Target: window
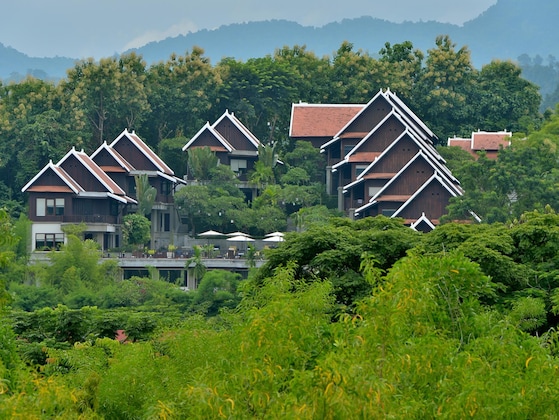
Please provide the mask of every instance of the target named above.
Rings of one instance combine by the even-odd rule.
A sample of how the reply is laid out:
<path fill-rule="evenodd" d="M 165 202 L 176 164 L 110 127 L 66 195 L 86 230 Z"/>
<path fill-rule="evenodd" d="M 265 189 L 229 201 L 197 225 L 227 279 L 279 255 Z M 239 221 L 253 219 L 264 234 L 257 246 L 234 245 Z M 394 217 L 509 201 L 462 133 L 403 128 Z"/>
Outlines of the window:
<path fill-rule="evenodd" d="M 162 194 L 166 195 L 170 195 L 172 191 L 172 186 L 171 182 L 163 180 L 161 184 L 161 188 Z"/>
<path fill-rule="evenodd" d="M 46 199 L 44 198 L 37 198 L 36 203 L 37 207 L 36 208 L 36 216 L 41 217 L 46 215 Z"/>
<path fill-rule="evenodd" d="M 343 146 L 343 151 L 345 157 L 355 146 L 356 145 L 347 145 L 347 144 Z"/>
<path fill-rule="evenodd" d="M 110 214 L 113 216 L 118 216 L 119 210 L 119 206 L 117 201 L 113 200 L 110 202 Z"/>
<path fill-rule="evenodd" d="M 160 213 L 158 217 L 158 223 L 156 227 L 157 230 L 163 232 L 168 232 L 171 230 L 170 227 L 170 221 L 171 221 L 170 217 L 170 213 Z"/>
<path fill-rule="evenodd" d="M 231 159 L 230 164 L 231 169 L 235 172 L 244 172 L 245 169 L 246 171 L 247 166 L 247 162 L 246 160 L 238 159 Z"/>
<path fill-rule="evenodd" d="M 382 187 L 380 186 L 370 186 L 368 190 L 368 193 L 369 197 L 373 197 L 374 196 L 380 191 Z"/>
<path fill-rule="evenodd" d="M 36 205 L 37 203 L 36 214 L 38 217 L 51 216 L 64 216 L 64 208 L 65 202 L 64 198 L 37 198 Z"/>
<path fill-rule="evenodd" d="M 384 216 L 391 217 L 396 211 L 396 209 L 383 209 L 382 211 L 382 215 Z"/>
<path fill-rule="evenodd" d="M 56 249 L 57 251 L 60 247 L 64 242 L 64 233 L 36 233 L 36 250 L 52 250 Z"/>
<path fill-rule="evenodd" d="M 356 178 L 366 169 L 368 165 L 356 165 L 355 168 L 355 176 Z"/>

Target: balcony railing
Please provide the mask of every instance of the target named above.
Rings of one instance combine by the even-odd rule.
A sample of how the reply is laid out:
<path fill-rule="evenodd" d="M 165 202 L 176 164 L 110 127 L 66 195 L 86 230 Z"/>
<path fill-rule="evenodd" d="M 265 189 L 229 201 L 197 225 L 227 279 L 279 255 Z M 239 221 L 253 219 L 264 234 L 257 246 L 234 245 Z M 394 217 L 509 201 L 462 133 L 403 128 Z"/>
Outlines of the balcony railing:
<path fill-rule="evenodd" d="M 82 223 L 80 222 L 95 224 L 120 224 L 119 216 L 103 215 L 98 215 L 71 215 L 55 216 L 45 217 L 44 220 L 47 221 L 59 221 L 63 223 Z"/>

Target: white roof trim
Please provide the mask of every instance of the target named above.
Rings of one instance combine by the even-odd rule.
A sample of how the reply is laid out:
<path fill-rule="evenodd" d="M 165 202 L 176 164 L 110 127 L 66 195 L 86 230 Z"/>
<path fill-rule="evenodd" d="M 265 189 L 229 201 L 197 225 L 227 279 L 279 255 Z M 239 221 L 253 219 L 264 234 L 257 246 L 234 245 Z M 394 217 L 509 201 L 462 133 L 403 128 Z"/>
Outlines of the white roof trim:
<path fill-rule="evenodd" d="M 62 169 L 58 167 L 50 160 L 48 164 L 43 167 L 42 170 L 37 173 L 21 190 L 21 192 L 26 192 L 48 169 L 52 169 L 55 173 L 74 193 L 78 194 L 80 191 L 64 177 L 60 176 L 59 170 Z M 76 181 L 72 179 L 76 185 L 80 186 Z M 61 171 L 64 172 L 66 175 L 66 171 Z"/>
<path fill-rule="evenodd" d="M 125 170 L 129 172 L 134 169 L 129 162 L 125 161 L 123 157 L 111 147 L 110 147 L 105 140 L 104 143 L 100 146 L 90 155 L 90 159 L 94 160 L 94 159 L 102 150 L 106 150 Z"/>
<path fill-rule="evenodd" d="M 227 109 L 222 115 L 211 127 L 217 132 L 218 132 L 216 128 L 217 126 L 223 119 L 228 118 L 245 136 L 257 149 L 261 143 L 259 139 L 233 114 L 235 113 L 230 113 Z"/>
<path fill-rule="evenodd" d="M 383 92 L 381 88 L 378 93 L 373 96 L 373 98 L 369 100 L 365 106 L 348 122 L 344 125 L 344 127 L 333 137 L 335 138 L 339 138 L 342 133 L 364 112 L 372 102 L 382 95 L 386 98 L 386 96 Z"/>
<path fill-rule="evenodd" d="M 436 172 L 432 177 L 427 180 L 403 205 L 399 207 L 396 211 L 391 217 L 397 217 L 420 193 L 430 184 L 435 180 L 439 181 L 442 186 L 454 197 L 463 194 L 453 191 L 447 184 L 444 179 L 445 178 L 440 177 Z"/>
<path fill-rule="evenodd" d="M 426 217 L 424 212 L 423 211 L 421 217 L 411 224 L 410 226 L 413 230 L 417 230 L 416 227 L 417 226 L 421 223 L 423 222 L 427 224 L 433 231 L 435 228 L 434 224 Z"/>
<path fill-rule="evenodd" d="M 204 131 L 208 130 L 229 152 L 232 152 L 233 148 L 224 137 L 207 122 L 183 147 L 182 150 L 185 151 L 193 144 Z"/>

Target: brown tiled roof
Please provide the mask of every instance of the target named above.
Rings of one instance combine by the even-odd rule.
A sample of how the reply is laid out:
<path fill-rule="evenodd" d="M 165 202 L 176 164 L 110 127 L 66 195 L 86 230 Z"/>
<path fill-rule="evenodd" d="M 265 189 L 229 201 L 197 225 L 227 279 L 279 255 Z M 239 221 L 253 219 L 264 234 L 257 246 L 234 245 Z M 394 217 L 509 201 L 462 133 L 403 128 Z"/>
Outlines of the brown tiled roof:
<path fill-rule="evenodd" d="M 123 168 L 119 166 L 100 166 L 103 171 L 113 173 L 126 173 L 127 171 Z"/>
<path fill-rule="evenodd" d="M 67 186 L 47 186 L 35 185 L 27 189 L 27 191 L 36 192 L 45 192 L 60 193 L 64 192 L 71 193 L 73 192 L 72 189 Z"/>
<path fill-rule="evenodd" d="M 397 173 L 368 173 L 362 178 L 369 179 L 389 179 L 393 178 L 396 174 Z"/>
<path fill-rule="evenodd" d="M 350 132 L 345 132 L 340 135 L 340 138 L 349 138 L 362 139 L 370 133 L 368 132 L 354 132 L 348 131 Z"/>
<path fill-rule="evenodd" d="M 506 147 L 510 145 L 510 140 L 511 132 L 474 132 L 472 135 L 472 150 L 499 150 L 499 146 Z"/>
<path fill-rule="evenodd" d="M 407 201 L 411 196 L 412 195 L 382 195 L 375 200 L 377 201 L 386 201 L 403 202 Z"/>
<path fill-rule="evenodd" d="M 350 163 L 359 162 L 363 162 L 370 163 L 374 161 L 381 153 L 379 152 L 359 152 L 351 155 L 348 160 Z"/>
<path fill-rule="evenodd" d="M 308 104 L 302 103 L 300 104 L 293 104 L 290 131 L 290 136 L 295 138 L 316 137 L 332 137 L 338 133 L 357 113 L 363 109 L 364 105 L 325 104 Z"/>
<path fill-rule="evenodd" d="M 97 165 L 95 163 L 89 156 L 82 152 L 76 153 L 80 158 L 82 162 L 104 185 L 109 191 L 115 194 L 120 195 L 125 195 L 126 193 L 111 178 Z"/>

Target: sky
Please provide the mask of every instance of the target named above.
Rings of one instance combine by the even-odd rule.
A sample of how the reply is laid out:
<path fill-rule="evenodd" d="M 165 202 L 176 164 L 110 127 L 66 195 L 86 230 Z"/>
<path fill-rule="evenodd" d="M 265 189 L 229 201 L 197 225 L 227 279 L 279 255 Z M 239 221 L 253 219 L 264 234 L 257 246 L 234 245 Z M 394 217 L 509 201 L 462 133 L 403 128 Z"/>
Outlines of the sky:
<path fill-rule="evenodd" d="M 214 29 L 226 24 L 275 19 L 286 19 L 307 26 L 320 26 L 347 18 L 370 16 L 394 22 L 411 21 L 436 21 L 460 25 L 476 17 L 498 1 L 496 0 L 280 0 L 52 0 L 3 0 L 0 4 L 0 42 L 32 57 L 48 57 L 61 56 L 80 59 L 91 57 L 99 59 L 156 41 L 204 29 Z"/>

